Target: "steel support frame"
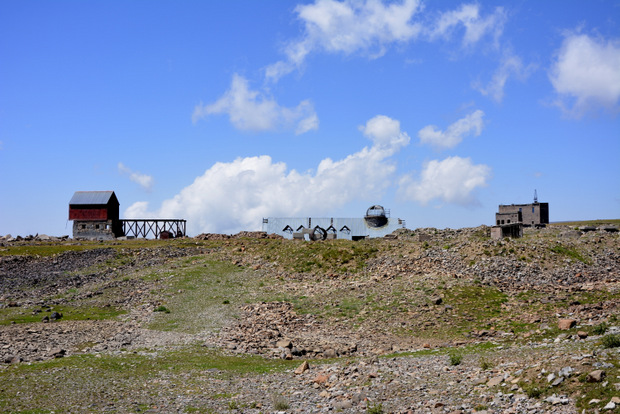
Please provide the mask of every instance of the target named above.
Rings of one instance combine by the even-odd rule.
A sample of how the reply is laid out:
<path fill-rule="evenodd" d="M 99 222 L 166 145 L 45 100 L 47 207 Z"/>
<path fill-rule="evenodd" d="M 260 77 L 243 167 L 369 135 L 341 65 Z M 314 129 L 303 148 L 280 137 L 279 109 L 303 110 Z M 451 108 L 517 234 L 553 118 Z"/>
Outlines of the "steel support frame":
<path fill-rule="evenodd" d="M 163 231 L 171 231 L 176 238 L 179 233 L 181 233 L 183 237 L 186 236 L 186 220 L 182 219 L 121 219 L 124 236 L 132 236 L 137 238 L 141 237 L 146 238 L 151 234 L 154 238 L 158 238 Z"/>

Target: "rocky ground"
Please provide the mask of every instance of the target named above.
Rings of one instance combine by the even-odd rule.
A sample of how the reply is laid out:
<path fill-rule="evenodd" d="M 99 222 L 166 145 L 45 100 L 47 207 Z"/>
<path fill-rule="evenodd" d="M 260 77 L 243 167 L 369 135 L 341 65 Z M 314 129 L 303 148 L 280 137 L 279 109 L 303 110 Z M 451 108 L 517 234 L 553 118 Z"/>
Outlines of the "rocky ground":
<path fill-rule="evenodd" d="M 358 242 L 339 241 L 313 242 L 288 241 L 254 232 L 233 236 L 204 234 L 192 239 L 163 241 L 79 242 L 64 238 L 0 238 L 0 410 L 11 412 L 391 412 L 473 413 L 616 412 L 620 404 L 618 307 L 620 303 L 620 246 L 618 232 L 559 226 L 538 230 L 528 229 L 523 239 L 495 241 L 489 238 L 489 228 L 400 231 L 395 239 Z"/>

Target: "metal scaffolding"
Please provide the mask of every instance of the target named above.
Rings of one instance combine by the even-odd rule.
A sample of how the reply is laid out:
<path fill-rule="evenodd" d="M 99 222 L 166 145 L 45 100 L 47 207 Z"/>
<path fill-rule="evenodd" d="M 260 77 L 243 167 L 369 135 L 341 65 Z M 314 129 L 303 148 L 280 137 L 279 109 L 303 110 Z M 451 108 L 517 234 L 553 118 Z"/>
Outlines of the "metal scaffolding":
<path fill-rule="evenodd" d="M 161 232 L 171 232 L 173 237 L 184 237 L 186 234 L 186 220 L 182 219 L 121 219 L 122 227 L 124 235 L 130 237 L 142 237 L 147 238 L 149 234 L 156 238 L 160 238 Z"/>

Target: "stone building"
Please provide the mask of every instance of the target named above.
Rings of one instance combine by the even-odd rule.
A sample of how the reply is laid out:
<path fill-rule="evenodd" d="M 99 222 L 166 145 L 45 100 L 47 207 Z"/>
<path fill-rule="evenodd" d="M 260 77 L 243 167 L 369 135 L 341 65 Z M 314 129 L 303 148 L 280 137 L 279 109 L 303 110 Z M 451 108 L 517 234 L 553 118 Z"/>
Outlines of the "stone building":
<path fill-rule="evenodd" d="M 69 203 L 69 220 L 73 220 L 73 238 L 77 239 L 100 240 L 110 240 L 123 235 L 122 223 L 119 217 L 119 202 L 113 191 L 76 191 Z"/>
<path fill-rule="evenodd" d="M 522 223 L 525 227 L 534 226 L 539 226 L 549 224 L 549 204 L 534 202 L 535 203 L 524 204 L 499 205 L 499 210 L 495 218 L 497 226 L 516 223 Z"/>

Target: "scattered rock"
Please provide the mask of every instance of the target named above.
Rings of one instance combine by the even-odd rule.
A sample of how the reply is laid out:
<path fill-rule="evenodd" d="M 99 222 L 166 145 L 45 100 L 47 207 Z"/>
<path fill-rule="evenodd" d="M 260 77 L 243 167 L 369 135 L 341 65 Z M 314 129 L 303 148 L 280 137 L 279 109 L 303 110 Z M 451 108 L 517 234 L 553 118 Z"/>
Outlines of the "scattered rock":
<path fill-rule="evenodd" d="M 568 330 L 572 328 L 576 325 L 577 321 L 574 319 L 560 319 L 558 322 L 558 328 L 561 330 Z"/>
<path fill-rule="evenodd" d="M 487 382 L 487 386 L 492 387 L 492 386 L 496 386 L 502 383 L 504 379 L 504 377 L 502 376 L 497 376 L 492 378 Z"/>
<path fill-rule="evenodd" d="M 55 358 L 61 358 L 65 356 L 66 352 L 66 350 L 59 348 L 52 348 L 48 353 L 49 356 Z"/>
<path fill-rule="evenodd" d="M 304 361 L 294 372 L 295 374 L 299 374 L 298 375 L 303 373 L 309 369 L 309 365 L 307 361 Z"/>
<path fill-rule="evenodd" d="M 596 382 L 601 382 L 605 376 L 606 375 L 605 371 L 601 370 L 596 370 L 589 373 L 586 378 L 587 382 L 595 383 Z"/>

